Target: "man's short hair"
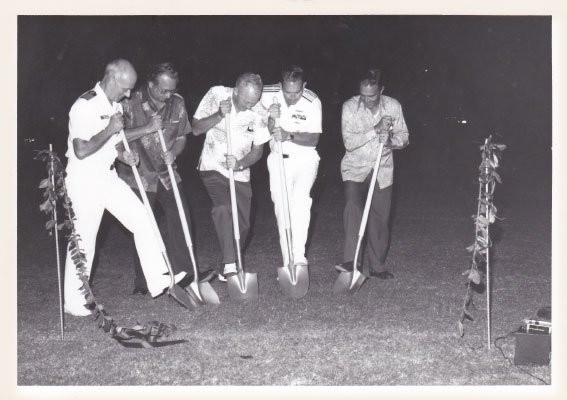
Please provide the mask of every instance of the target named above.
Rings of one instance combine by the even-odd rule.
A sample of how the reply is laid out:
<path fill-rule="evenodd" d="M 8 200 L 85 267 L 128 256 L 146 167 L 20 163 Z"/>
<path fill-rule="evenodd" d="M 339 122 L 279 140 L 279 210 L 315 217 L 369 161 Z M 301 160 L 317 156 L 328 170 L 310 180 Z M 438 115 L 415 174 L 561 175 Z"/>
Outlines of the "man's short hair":
<path fill-rule="evenodd" d="M 372 69 L 368 69 L 363 73 L 362 73 L 360 77 L 359 82 L 361 86 L 373 86 L 375 85 L 381 88 L 382 84 L 382 70 L 373 68 Z"/>
<path fill-rule="evenodd" d="M 158 77 L 164 74 L 168 75 L 171 78 L 178 81 L 178 73 L 173 64 L 169 62 L 154 64 L 149 68 L 147 76 L 147 80 L 155 83 L 157 82 Z"/>
<path fill-rule="evenodd" d="M 262 91 L 263 85 L 262 79 L 259 74 L 248 72 L 242 74 L 237 78 L 236 83 L 236 87 L 241 87 L 252 86 L 259 91 Z"/>
<path fill-rule="evenodd" d="M 296 65 L 290 65 L 282 70 L 281 74 L 282 80 L 282 82 L 287 81 L 294 82 L 299 81 L 303 82 L 305 81 L 304 76 L 304 70 L 300 67 Z"/>

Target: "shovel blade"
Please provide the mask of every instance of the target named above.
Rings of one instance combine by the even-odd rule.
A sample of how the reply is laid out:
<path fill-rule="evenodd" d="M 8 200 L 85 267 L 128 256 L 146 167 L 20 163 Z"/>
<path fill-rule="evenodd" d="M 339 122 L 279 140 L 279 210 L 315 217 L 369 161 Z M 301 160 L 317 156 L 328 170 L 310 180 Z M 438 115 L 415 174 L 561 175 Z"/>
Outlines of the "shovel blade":
<path fill-rule="evenodd" d="M 168 288 L 168 293 L 170 297 L 171 297 L 185 308 L 189 309 L 198 308 L 198 303 L 196 299 L 194 299 L 190 293 L 178 285 L 174 285 Z"/>
<path fill-rule="evenodd" d="M 309 280 L 308 267 L 305 265 L 292 265 L 293 271 L 287 266 L 277 268 L 279 287 L 285 295 L 294 299 L 298 299 L 305 296 L 309 287 Z"/>
<path fill-rule="evenodd" d="M 190 285 L 185 288 L 185 290 L 186 290 L 197 305 L 202 305 L 204 304 L 204 300 L 201 293 L 200 294 L 199 286 L 197 282 L 193 281 Z"/>
<path fill-rule="evenodd" d="M 220 304 L 220 300 L 216 292 L 213 288 L 209 282 L 202 282 L 198 284 L 198 287 L 203 300 L 205 303 L 210 304 L 218 305 Z"/>
<path fill-rule="evenodd" d="M 258 287 L 257 274 L 255 273 L 241 272 L 227 278 L 228 292 L 231 299 L 240 301 L 249 300 L 253 300 L 258 298 Z"/>
<path fill-rule="evenodd" d="M 363 273 L 359 273 L 353 283 L 353 274 L 355 274 L 351 271 L 349 272 L 340 272 L 339 276 L 335 282 L 333 289 L 333 294 L 353 294 L 357 292 L 360 288 L 367 278 Z"/>

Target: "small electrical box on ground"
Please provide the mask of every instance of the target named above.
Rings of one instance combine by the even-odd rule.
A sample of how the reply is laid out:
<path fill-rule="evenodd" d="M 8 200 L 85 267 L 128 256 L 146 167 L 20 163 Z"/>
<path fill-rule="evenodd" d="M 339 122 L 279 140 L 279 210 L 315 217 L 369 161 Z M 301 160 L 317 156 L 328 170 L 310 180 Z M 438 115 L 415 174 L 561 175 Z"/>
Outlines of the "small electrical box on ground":
<path fill-rule="evenodd" d="M 550 363 L 551 345 L 551 323 L 546 321 L 530 320 L 524 320 L 524 323 L 517 332 L 514 333 L 515 339 L 515 345 L 514 364 L 519 365 L 535 364 L 536 365 L 547 365 Z"/>

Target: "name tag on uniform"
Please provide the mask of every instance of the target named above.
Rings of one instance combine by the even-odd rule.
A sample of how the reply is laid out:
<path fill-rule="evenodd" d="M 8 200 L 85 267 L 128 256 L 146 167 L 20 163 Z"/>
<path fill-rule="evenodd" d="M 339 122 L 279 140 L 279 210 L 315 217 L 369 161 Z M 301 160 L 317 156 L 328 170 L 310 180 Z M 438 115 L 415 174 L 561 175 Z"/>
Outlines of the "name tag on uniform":
<path fill-rule="evenodd" d="M 111 117 L 108 115 L 101 115 L 100 118 L 101 120 L 108 119 Z"/>

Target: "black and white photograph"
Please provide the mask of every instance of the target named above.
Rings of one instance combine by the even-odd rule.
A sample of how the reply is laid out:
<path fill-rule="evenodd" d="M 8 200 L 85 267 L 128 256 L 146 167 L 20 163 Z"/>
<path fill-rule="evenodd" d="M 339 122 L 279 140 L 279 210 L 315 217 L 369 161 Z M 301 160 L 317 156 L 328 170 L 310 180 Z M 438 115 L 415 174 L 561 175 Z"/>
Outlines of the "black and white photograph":
<path fill-rule="evenodd" d="M 216 387 L 321 388 L 332 396 L 332 387 L 370 388 L 375 396 L 384 388 L 469 387 L 546 388 L 559 383 L 552 343 L 552 294 L 559 297 L 552 266 L 552 193 L 555 187 L 554 102 L 553 59 L 555 18 L 549 13 L 492 14 L 347 12 L 343 14 L 262 13 L 244 14 L 109 14 L 101 9 L 101 14 L 17 14 L 17 94 L 14 233 L 16 243 L 15 287 L 17 387 Z"/>

